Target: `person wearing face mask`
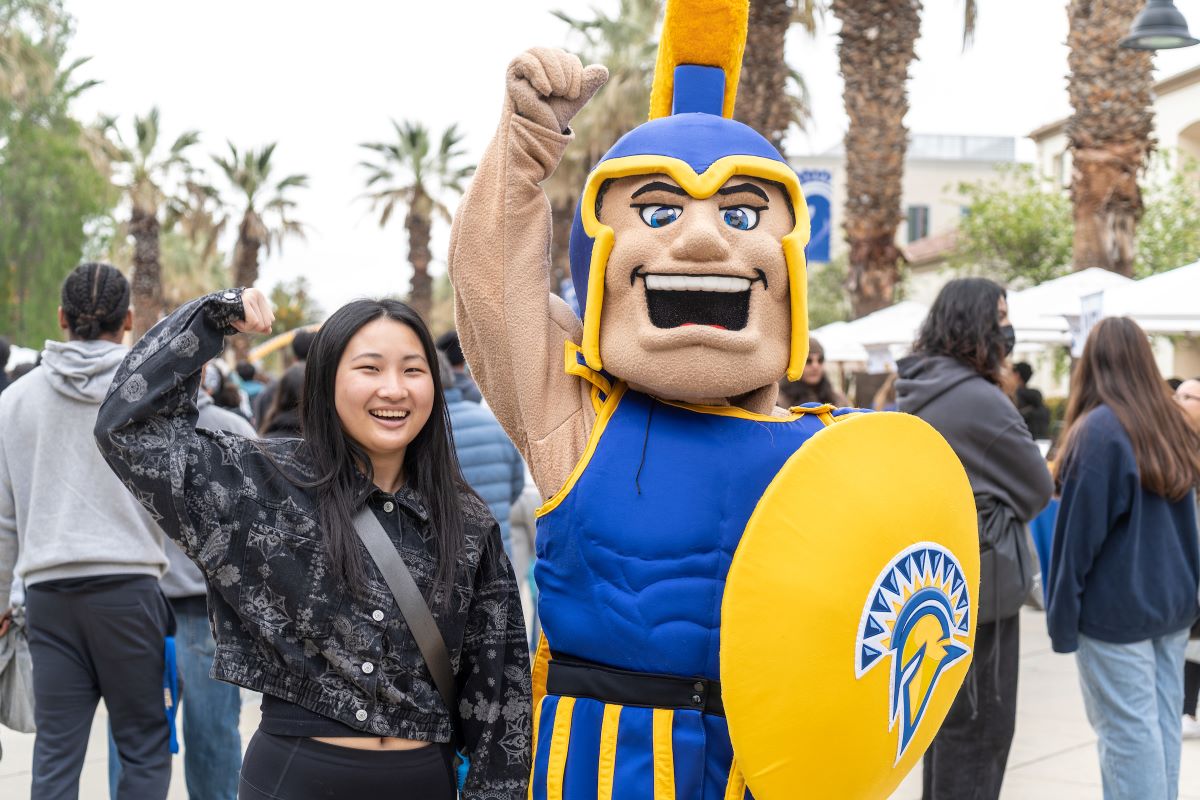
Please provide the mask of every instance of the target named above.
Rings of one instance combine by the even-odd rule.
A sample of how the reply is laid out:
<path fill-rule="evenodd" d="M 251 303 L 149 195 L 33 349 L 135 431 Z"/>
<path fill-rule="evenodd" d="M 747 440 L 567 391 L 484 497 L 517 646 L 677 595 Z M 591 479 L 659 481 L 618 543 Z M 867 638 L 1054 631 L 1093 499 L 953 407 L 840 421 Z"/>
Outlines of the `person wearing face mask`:
<path fill-rule="evenodd" d="M 919 416 L 942 434 L 963 464 L 975 495 L 979 521 L 981 582 L 975 657 L 964 685 L 924 759 L 923 800 L 998 797 L 1015 725 L 1019 639 L 1018 612 L 1031 584 L 1035 565 L 1025 543 L 1024 524 L 1036 516 L 1050 500 L 1054 486 L 1044 461 L 1019 412 L 1001 388 L 1005 379 L 1005 362 L 1015 342 L 1004 289 L 988 279 L 968 278 L 952 280 L 941 290 L 921 328 L 912 355 L 898 361 L 897 399 L 899 411 Z"/>

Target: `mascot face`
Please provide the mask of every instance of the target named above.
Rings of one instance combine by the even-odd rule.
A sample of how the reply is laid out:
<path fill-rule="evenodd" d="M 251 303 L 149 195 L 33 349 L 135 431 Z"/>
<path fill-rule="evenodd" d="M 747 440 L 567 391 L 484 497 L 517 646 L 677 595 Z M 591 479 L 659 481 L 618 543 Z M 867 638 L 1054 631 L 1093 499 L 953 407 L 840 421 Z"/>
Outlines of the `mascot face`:
<path fill-rule="evenodd" d="M 666 399 L 719 405 L 771 385 L 785 374 L 795 381 L 803 371 L 808 343 L 804 249 L 809 233 L 807 207 L 795 172 L 773 146 L 746 125 L 709 113 L 683 113 L 652 120 L 627 133 L 599 162 L 584 187 L 571 234 L 571 274 L 583 314 L 582 358 L 592 370 L 603 370 L 641 390 Z"/>
<path fill-rule="evenodd" d="M 613 243 L 607 259 L 599 342 L 606 370 L 636 386 L 673 399 L 708 402 L 737 396 L 777 381 L 788 367 L 791 342 L 791 286 L 782 240 L 796 228 L 795 212 L 787 188 L 775 181 L 734 174 L 707 197 L 694 197 L 667 173 L 612 178 L 598 190 L 597 221 L 613 230 Z"/>

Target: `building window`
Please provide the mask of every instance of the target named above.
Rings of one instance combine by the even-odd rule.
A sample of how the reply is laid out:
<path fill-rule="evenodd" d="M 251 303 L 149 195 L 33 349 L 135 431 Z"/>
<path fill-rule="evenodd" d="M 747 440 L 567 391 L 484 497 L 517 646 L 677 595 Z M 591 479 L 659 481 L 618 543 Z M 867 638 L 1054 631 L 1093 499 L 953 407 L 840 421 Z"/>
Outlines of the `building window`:
<path fill-rule="evenodd" d="M 925 238 L 929 233 L 929 206 L 919 205 L 907 207 L 907 241 L 910 243 Z"/>

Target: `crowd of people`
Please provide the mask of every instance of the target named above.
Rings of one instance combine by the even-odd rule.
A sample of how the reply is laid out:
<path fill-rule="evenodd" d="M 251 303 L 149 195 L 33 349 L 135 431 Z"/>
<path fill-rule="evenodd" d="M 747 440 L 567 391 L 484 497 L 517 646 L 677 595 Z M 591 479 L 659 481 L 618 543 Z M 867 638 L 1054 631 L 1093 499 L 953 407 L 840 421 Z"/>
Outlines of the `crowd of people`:
<path fill-rule="evenodd" d="M 131 324 L 129 283 L 110 265 L 86 262 L 65 277 L 59 320 L 66 341 L 47 343 L 36 369 L 0 389 L 0 637 L 16 631 L 29 642 L 36 727 L 32 797 L 76 798 L 94 711 L 103 699 L 110 723 L 110 789 L 114 799 L 166 797 L 180 711 L 186 785 L 192 799 L 378 796 L 401 780 L 419 797 L 515 797 L 524 789 L 530 765 L 531 709 L 532 508 L 525 464 L 475 387 L 453 331 L 435 341 L 421 318 L 399 301 L 355 301 L 292 340 L 294 362 L 273 381 L 245 362 L 226 372 L 219 364 L 229 333 L 270 331 L 274 315 L 265 297 L 254 288 L 215 293 L 183 305 L 130 348 L 124 343 Z M 1092 331 L 1073 373 L 1064 427 L 1047 461 L 1035 441 L 1050 434 L 1050 415 L 1026 365 L 1009 365 L 1014 339 L 1003 288 L 984 278 L 951 280 L 935 301 L 912 349 L 873 396 L 875 407 L 919 416 L 943 436 L 962 463 L 976 499 L 981 578 L 973 665 L 924 761 L 923 799 L 998 798 L 1015 729 L 1021 608 L 1042 576 L 1048 633 L 1055 651 L 1075 654 L 1087 717 L 1096 732 L 1106 798 L 1175 798 L 1182 736 L 1199 736 L 1200 657 L 1194 661 L 1200 562 L 1195 490 L 1200 481 L 1200 378 L 1166 386 L 1144 333 L 1129 319 L 1105 319 Z M 781 385 L 779 404 L 846 404 L 813 340 L 801 379 Z M 431 640 L 393 585 L 394 574 L 368 543 L 376 527 L 395 545 L 433 623 Z M 1031 553 L 1027 527 L 1057 496 L 1059 504 L 1049 557 Z M 261 723 L 242 755 L 240 687 L 262 693 Z M 444 682 L 426 647 L 446 653 Z"/>

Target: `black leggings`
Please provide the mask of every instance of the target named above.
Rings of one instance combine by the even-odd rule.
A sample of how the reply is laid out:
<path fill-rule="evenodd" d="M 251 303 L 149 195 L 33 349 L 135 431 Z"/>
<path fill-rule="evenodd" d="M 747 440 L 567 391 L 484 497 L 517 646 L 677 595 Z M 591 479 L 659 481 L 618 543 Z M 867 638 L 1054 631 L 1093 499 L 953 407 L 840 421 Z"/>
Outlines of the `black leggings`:
<path fill-rule="evenodd" d="M 248 746 L 243 763 L 238 796 L 239 800 L 337 800 L 341 798 L 356 800 L 453 800 L 456 795 L 446 746 L 435 744 L 413 750 L 395 751 L 362 750 L 337 746 L 302 737 L 286 737 L 269 734 L 259 730 L 254 735 Z"/>

